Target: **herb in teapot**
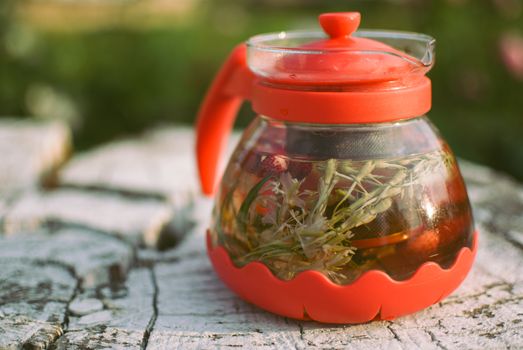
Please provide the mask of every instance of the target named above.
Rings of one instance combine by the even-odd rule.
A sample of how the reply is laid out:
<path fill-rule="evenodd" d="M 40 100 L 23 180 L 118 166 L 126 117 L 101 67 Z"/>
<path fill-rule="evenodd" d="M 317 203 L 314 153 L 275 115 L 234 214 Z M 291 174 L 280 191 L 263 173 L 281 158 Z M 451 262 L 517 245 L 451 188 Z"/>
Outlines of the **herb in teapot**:
<path fill-rule="evenodd" d="M 336 160 L 316 161 L 294 160 L 281 155 L 266 155 L 254 154 L 244 164 L 245 169 L 239 169 L 235 182 L 229 191 L 223 194 L 223 198 L 214 228 L 214 239 L 227 249 L 236 265 L 241 266 L 254 261 L 260 261 L 267 265 L 275 275 L 284 280 L 292 279 L 300 272 L 313 269 L 321 272 L 337 283 L 344 284 L 358 277 L 362 270 L 373 268 L 394 270 L 394 264 L 402 267 L 396 271 L 390 271 L 392 276 L 402 277 L 402 270 L 410 267 L 419 260 L 442 255 L 438 250 L 441 242 L 431 242 L 430 231 L 431 226 L 436 226 L 438 210 L 460 210 L 447 205 L 441 205 L 433 210 L 434 217 L 428 218 L 413 205 L 423 193 L 431 190 L 431 177 L 447 177 L 449 169 L 456 166 L 452 156 L 443 150 L 425 154 L 395 159 L 381 159 L 362 161 Z M 408 251 L 420 258 L 412 257 L 406 265 L 403 256 Z M 462 243 L 459 239 L 454 243 L 456 250 Z"/>

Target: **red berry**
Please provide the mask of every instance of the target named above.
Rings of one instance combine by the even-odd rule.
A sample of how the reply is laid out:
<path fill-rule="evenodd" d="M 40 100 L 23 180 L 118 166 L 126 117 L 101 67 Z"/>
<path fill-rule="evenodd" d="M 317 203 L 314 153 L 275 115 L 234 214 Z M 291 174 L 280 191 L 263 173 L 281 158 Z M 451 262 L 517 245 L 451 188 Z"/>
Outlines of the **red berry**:
<path fill-rule="evenodd" d="M 267 155 L 261 163 L 261 167 L 260 172 L 262 177 L 281 173 L 287 170 L 287 163 L 286 159 L 280 156 L 276 155 Z"/>
<path fill-rule="evenodd" d="M 292 177 L 301 180 L 308 176 L 312 170 L 312 164 L 310 163 L 301 162 L 295 161 L 291 161 L 288 166 L 288 170 Z"/>

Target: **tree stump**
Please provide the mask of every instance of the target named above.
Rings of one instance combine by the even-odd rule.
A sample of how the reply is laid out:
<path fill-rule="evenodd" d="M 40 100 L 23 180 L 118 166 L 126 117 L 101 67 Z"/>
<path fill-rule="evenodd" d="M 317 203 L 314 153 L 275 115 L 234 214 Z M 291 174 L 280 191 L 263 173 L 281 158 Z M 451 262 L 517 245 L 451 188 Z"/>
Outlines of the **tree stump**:
<path fill-rule="evenodd" d="M 188 349 L 238 347 L 268 349 L 350 348 L 363 349 L 401 349 L 405 348 L 448 349 L 522 348 L 523 341 L 523 187 L 508 177 L 482 166 L 461 160 L 480 235 L 480 248 L 473 270 L 461 287 L 445 300 L 421 312 L 395 320 L 343 326 L 297 321 L 273 315 L 243 301 L 227 289 L 214 273 L 205 253 L 205 230 L 209 222 L 212 203 L 198 195 L 198 186 L 192 148 L 194 144 L 192 130 L 174 127 L 150 132 L 139 138 L 112 143 L 74 157 L 59 170 L 69 151 L 69 133 L 63 126 L 16 121 L 1 121 L 0 126 L 0 154 L 9 155 L 0 161 L 0 349 L 102 349 L 109 348 L 142 349 Z M 55 174 L 57 181 L 49 181 L 49 174 Z"/>

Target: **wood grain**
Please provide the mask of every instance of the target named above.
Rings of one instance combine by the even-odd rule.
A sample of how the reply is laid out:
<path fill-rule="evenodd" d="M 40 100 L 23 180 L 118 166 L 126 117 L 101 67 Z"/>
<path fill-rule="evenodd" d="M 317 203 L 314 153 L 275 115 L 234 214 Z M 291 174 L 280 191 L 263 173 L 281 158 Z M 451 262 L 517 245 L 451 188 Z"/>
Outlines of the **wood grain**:
<path fill-rule="evenodd" d="M 113 234 L 133 244 L 137 245 L 142 243 L 147 246 L 155 247 L 159 241 L 162 231 L 173 218 L 173 208 L 168 203 L 154 199 L 144 198 L 129 198 L 119 194 L 96 191 L 83 191 L 71 189 L 59 189 L 54 191 L 26 193 L 14 201 L 4 216 L 4 229 L 7 234 L 12 234 L 36 229 L 50 223 L 61 223 L 77 225 L 90 229 Z"/>
<path fill-rule="evenodd" d="M 70 133 L 67 127 L 58 123 L 28 121 L 17 119 L 0 118 L 0 125 L 0 197 L 8 197 L 22 190 L 35 187 L 42 181 L 50 180 L 54 172 L 66 158 L 70 150 Z"/>
<path fill-rule="evenodd" d="M 243 301 L 230 292 L 214 274 L 205 252 L 204 233 L 209 223 L 212 201 L 199 197 L 192 154 L 193 136 L 188 129 L 164 128 L 135 139 L 120 141 L 74 157 L 60 175 L 61 183 L 57 189 L 45 192 L 32 181 L 21 182 L 17 196 L 0 195 L 0 212 L 3 234 L 0 239 L 0 348 L 107 349 L 206 349 L 240 347 L 251 349 L 339 349 L 343 348 L 366 349 L 498 349 L 523 348 L 523 187 L 511 179 L 488 168 L 464 161 L 461 165 L 468 187 L 480 236 L 480 247 L 474 268 L 462 286 L 447 299 L 419 313 L 395 320 L 348 326 L 337 326 L 291 320 L 265 312 Z M 177 232 L 169 244 L 161 245 L 163 231 Z M 79 313 L 77 305 L 87 299 L 86 307 Z M 198 225 L 190 230 L 192 220 Z"/>

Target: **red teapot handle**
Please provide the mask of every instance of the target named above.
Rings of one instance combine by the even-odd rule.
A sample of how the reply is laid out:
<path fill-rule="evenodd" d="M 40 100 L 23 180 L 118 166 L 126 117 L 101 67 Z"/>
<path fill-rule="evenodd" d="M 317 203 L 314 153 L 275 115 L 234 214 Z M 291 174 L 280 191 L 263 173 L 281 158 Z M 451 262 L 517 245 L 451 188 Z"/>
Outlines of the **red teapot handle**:
<path fill-rule="evenodd" d="M 249 100 L 254 77 L 253 73 L 248 69 L 246 60 L 247 49 L 245 44 L 239 44 L 232 52 L 216 76 L 204 99 L 197 116 L 196 127 L 196 148 L 198 169 L 203 193 L 207 195 L 213 195 L 220 174 L 217 174 L 220 159 L 235 121 L 239 108 L 244 100 Z"/>

